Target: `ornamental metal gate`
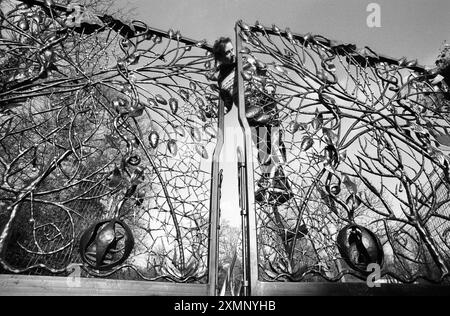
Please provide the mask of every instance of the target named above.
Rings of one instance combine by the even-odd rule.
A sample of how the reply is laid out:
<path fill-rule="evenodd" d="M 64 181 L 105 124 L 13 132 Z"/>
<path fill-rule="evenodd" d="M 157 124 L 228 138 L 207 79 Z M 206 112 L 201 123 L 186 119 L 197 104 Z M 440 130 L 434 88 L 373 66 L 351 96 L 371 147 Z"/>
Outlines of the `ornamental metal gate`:
<path fill-rule="evenodd" d="M 217 93 L 205 79 L 205 74 L 212 61 L 207 44 L 184 38 L 178 31 L 161 32 L 137 20 L 126 24 L 107 15 L 98 16 L 86 9 L 77 17 L 73 8 L 40 1 L 25 1 L 2 14 L 2 49 L 1 126 L 1 223 L 0 248 L 2 268 L 5 273 L 48 275 L 66 275 L 72 271 L 82 277 L 108 277 L 120 280 L 147 280 L 139 284 L 139 294 L 165 294 L 170 293 L 205 295 L 214 293 L 216 274 L 216 248 L 220 179 L 218 157 L 223 140 Z M 85 290 L 103 287 L 85 279 Z M 125 293 L 129 283 L 117 286 Z"/>
<path fill-rule="evenodd" d="M 357 49 L 354 45 L 339 43 L 320 36 L 294 34 L 287 28 L 284 32 L 274 25 L 270 29 L 257 23 L 251 27 L 242 21 L 236 24 L 236 42 L 238 58 L 239 108 L 240 123 L 245 135 L 245 158 L 241 164 L 241 183 L 245 182 L 246 190 L 241 194 L 248 232 L 244 239 L 248 241 L 247 256 L 249 260 L 248 272 L 252 295 L 285 295 L 382 294 L 448 291 L 450 259 L 449 192 L 449 78 L 438 77 L 438 69 L 428 70 L 404 58 L 398 60 L 377 54 L 368 47 Z"/>
<path fill-rule="evenodd" d="M 44 290 L 35 284 L 48 282 L 50 293 L 77 294 L 218 295 L 218 234 L 221 175 L 219 157 L 224 141 L 224 106 L 216 83 L 210 80 L 215 69 L 209 44 L 185 38 L 178 32 L 157 30 L 138 20 L 127 24 L 108 15 L 97 15 L 88 9 L 34 0 L 23 0 L 20 5 L 1 9 L 0 90 L 0 288 L 3 293 Z M 340 293 L 359 294 L 394 293 L 399 290 L 415 291 L 448 290 L 450 261 L 449 187 L 449 89 L 445 78 L 406 59 L 397 60 L 376 54 L 368 46 L 362 50 L 318 36 L 294 34 L 288 29 L 281 31 L 278 27 L 250 26 L 241 21 L 236 24 L 237 77 L 239 118 L 245 141 L 238 158 L 242 224 L 243 295 L 295 295 Z"/>

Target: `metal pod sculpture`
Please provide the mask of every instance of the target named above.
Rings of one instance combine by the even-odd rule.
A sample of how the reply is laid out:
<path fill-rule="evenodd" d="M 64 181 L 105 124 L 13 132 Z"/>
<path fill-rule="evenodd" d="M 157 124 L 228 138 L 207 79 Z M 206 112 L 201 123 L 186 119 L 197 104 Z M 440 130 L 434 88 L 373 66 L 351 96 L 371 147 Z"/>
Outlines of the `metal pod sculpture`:
<path fill-rule="evenodd" d="M 169 101 L 169 106 L 171 110 L 172 113 L 175 114 L 177 113 L 178 109 L 178 100 L 174 98 L 170 98 Z"/>
<path fill-rule="evenodd" d="M 106 220 L 97 222 L 88 228 L 81 237 L 79 250 L 82 261 L 92 268 L 102 271 L 103 270 L 108 270 L 124 262 L 129 256 L 134 246 L 134 239 L 131 230 L 123 221 L 116 219 Z"/>
<path fill-rule="evenodd" d="M 194 141 L 198 143 L 201 141 L 201 135 L 200 130 L 196 127 L 191 127 L 190 134 L 191 132 L 191 136 Z"/>
<path fill-rule="evenodd" d="M 159 140 L 159 134 L 155 131 L 151 131 L 148 137 L 150 146 L 154 149 L 158 146 Z"/>
<path fill-rule="evenodd" d="M 195 146 L 195 149 L 198 154 L 204 159 L 208 159 L 208 154 L 204 146 L 198 144 L 198 145 Z"/>
<path fill-rule="evenodd" d="M 381 267 L 383 263 L 384 254 L 382 246 L 377 236 L 369 230 L 361 226 L 354 224 L 349 224 L 342 229 L 338 234 L 337 239 L 337 247 L 342 257 L 351 268 L 361 273 L 366 274 L 371 273 L 367 269 L 368 265 L 372 263 L 378 264 Z"/>
<path fill-rule="evenodd" d="M 172 139 L 170 141 L 169 139 L 167 146 L 169 151 L 172 156 L 176 156 L 178 151 L 178 147 L 176 141 L 177 140 Z"/>
<path fill-rule="evenodd" d="M 157 101 L 159 104 L 166 105 L 169 103 L 167 101 L 162 95 L 158 94 L 156 95 L 155 96 L 156 103 Z"/>

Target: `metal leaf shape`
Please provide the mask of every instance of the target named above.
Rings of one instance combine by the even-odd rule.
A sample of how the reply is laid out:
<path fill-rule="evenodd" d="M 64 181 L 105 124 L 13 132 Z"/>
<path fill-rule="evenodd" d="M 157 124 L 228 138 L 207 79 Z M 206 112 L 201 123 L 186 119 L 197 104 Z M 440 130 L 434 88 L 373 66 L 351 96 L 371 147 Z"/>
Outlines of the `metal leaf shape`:
<path fill-rule="evenodd" d="M 315 131 L 319 130 L 322 127 L 323 123 L 323 114 L 318 112 L 318 109 L 316 109 L 315 113 L 315 117 L 312 121 L 311 124 Z"/>
<path fill-rule="evenodd" d="M 144 110 L 144 106 L 138 105 L 139 106 L 134 106 L 130 108 L 129 115 L 131 117 L 138 117 L 142 115 Z"/>
<path fill-rule="evenodd" d="M 304 151 L 306 151 L 312 147 L 314 143 L 314 140 L 309 136 L 305 136 L 302 141 L 301 145 L 301 149 Z"/>
<path fill-rule="evenodd" d="M 201 140 L 201 134 L 198 128 L 194 127 L 192 127 L 190 133 L 192 137 L 195 142 L 200 142 Z"/>
<path fill-rule="evenodd" d="M 157 107 L 158 105 L 156 101 L 152 98 L 149 97 L 148 100 L 147 100 L 151 108 L 152 107 Z"/>
<path fill-rule="evenodd" d="M 327 145 L 325 148 L 325 153 L 326 161 L 329 165 L 334 167 L 335 166 L 338 164 L 338 154 L 336 148 L 335 149 L 334 145 Z"/>
<path fill-rule="evenodd" d="M 169 141 L 167 145 L 169 151 L 172 156 L 176 156 L 178 151 L 178 147 L 176 141 L 177 140 L 172 139 L 170 140 Z"/>
<path fill-rule="evenodd" d="M 149 138 L 149 142 L 150 146 L 154 149 L 158 146 L 159 140 L 159 134 L 155 131 L 151 131 L 148 137 Z"/>
<path fill-rule="evenodd" d="M 291 28 L 286 28 L 285 33 L 286 31 L 286 36 L 291 42 L 293 39 L 293 35 L 290 29 Z"/>
<path fill-rule="evenodd" d="M 255 118 L 262 113 L 263 110 L 262 109 L 260 106 L 248 106 L 246 110 L 246 115 L 247 119 L 253 119 Z"/>
<path fill-rule="evenodd" d="M 300 128 L 300 124 L 296 121 L 291 121 L 293 122 L 290 122 L 289 126 L 289 130 L 292 134 L 296 133 L 299 129 Z"/>
<path fill-rule="evenodd" d="M 205 133 L 211 138 L 213 138 L 217 137 L 217 133 L 215 129 L 210 125 L 205 125 L 204 128 Z"/>
<path fill-rule="evenodd" d="M 279 28 L 274 24 L 272 26 L 273 33 L 274 32 L 279 35 L 281 33 Z"/>
<path fill-rule="evenodd" d="M 240 33 L 239 31 L 239 35 L 243 41 L 247 43 L 249 42 L 249 38 L 248 37 L 245 33 L 241 31 Z"/>
<path fill-rule="evenodd" d="M 251 52 L 249 48 L 245 46 L 246 47 L 242 47 L 244 48 L 240 51 L 240 53 L 245 54 L 250 54 L 250 52 Z"/>
<path fill-rule="evenodd" d="M 159 103 L 163 105 L 167 105 L 168 103 L 167 101 L 162 95 L 158 94 L 156 95 L 155 96 L 155 100 Z"/>
<path fill-rule="evenodd" d="M 264 26 L 257 20 L 255 23 L 255 27 L 259 30 L 261 31 L 264 30 Z"/>
<path fill-rule="evenodd" d="M 170 98 L 169 101 L 169 106 L 173 114 L 176 114 L 178 110 L 178 100 L 174 98 Z"/>
<path fill-rule="evenodd" d="M 282 66 L 278 65 L 277 65 L 273 68 L 276 68 L 274 69 L 280 73 L 280 74 L 285 75 L 288 73 L 286 69 L 285 70 Z"/>
<path fill-rule="evenodd" d="M 265 113 L 255 118 L 255 121 L 259 124 L 264 125 L 271 121 L 273 116 L 270 114 Z"/>
<path fill-rule="evenodd" d="M 242 71 L 241 74 L 244 80 L 247 81 L 251 81 L 252 77 L 252 73 L 249 71 Z"/>
<path fill-rule="evenodd" d="M 182 137 L 186 136 L 185 135 L 185 131 L 183 127 L 181 126 L 175 126 L 174 129 L 177 134 Z"/>
<path fill-rule="evenodd" d="M 416 58 L 415 60 L 410 60 L 412 61 L 407 62 L 406 66 L 409 67 L 413 67 L 417 66 L 418 62 Z"/>
<path fill-rule="evenodd" d="M 184 101 L 188 101 L 189 99 L 189 95 L 188 91 L 187 91 L 184 89 L 180 89 L 179 92 L 179 94 Z"/>
<path fill-rule="evenodd" d="M 242 21 L 239 22 L 239 23 L 242 29 L 246 31 L 250 31 L 250 29 L 249 25 Z"/>
<path fill-rule="evenodd" d="M 200 145 L 196 145 L 195 149 L 196 149 L 197 152 L 202 158 L 207 159 L 208 159 L 208 154 L 204 146 Z"/>

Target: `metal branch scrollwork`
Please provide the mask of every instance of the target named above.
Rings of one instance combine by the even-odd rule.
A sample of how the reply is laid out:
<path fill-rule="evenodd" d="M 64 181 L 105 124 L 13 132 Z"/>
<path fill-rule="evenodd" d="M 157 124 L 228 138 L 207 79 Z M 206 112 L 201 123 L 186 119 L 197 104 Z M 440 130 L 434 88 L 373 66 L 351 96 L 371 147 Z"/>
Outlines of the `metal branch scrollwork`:
<path fill-rule="evenodd" d="M 82 263 L 86 273 L 95 276 L 115 275 L 119 278 L 206 283 L 207 277 L 212 152 L 216 148 L 218 98 L 216 88 L 205 79 L 212 65 L 209 49 L 205 42 L 188 40 L 172 30 L 162 33 L 137 20 L 127 25 L 109 16 L 96 16 L 85 7 L 79 25 L 74 24 L 69 8 L 48 2 L 24 1 L 25 3 L 1 13 L 0 62 L 2 66 L 0 77 L 0 228 L 0 260 L 4 271 L 19 273 L 66 273 L 66 267 L 75 262 Z"/>
<path fill-rule="evenodd" d="M 238 26 L 243 48 L 241 53 L 244 64 L 251 65 L 240 74 L 247 91 L 255 90 L 264 97 L 254 102 L 246 98 L 246 115 L 254 136 L 253 151 L 255 183 L 255 200 L 258 249 L 259 279 L 270 281 L 327 281 L 365 280 L 368 273 L 366 269 L 370 263 L 378 263 L 382 268 L 382 277 L 388 281 L 411 283 L 417 281 L 448 282 L 450 263 L 450 247 L 447 234 L 450 221 L 449 204 L 449 88 L 444 80 L 436 80 L 436 70 L 428 70 L 405 58 L 397 60 L 379 55 L 369 48 L 358 49 L 353 45 L 338 43 L 321 36 L 293 34 L 289 29 L 281 30 L 276 26 L 265 27 L 258 23 L 251 26 L 241 21 Z M 270 82 L 270 91 L 265 88 Z"/>

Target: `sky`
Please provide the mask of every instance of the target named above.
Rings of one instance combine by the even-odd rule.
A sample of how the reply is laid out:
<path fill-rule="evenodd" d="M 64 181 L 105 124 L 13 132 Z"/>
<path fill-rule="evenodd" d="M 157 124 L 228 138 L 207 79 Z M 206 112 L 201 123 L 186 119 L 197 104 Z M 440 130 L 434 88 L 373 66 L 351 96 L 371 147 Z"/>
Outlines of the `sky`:
<path fill-rule="evenodd" d="M 310 33 L 346 43 L 352 43 L 359 47 L 368 46 L 380 54 L 396 58 L 418 59 L 420 65 L 432 66 L 444 41 L 450 42 L 450 0 L 379 0 L 375 1 L 351 0 L 220 0 L 117 0 L 116 6 L 130 11 L 133 19 L 140 20 L 152 27 L 163 30 L 179 30 L 183 36 L 197 40 L 206 39 L 209 44 L 213 44 L 215 39 L 221 36 L 233 37 L 235 22 L 241 19 L 248 24 L 254 24 L 257 20 L 265 26 L 277 25 L 282 31 L 288 26 L 294 33 L 303 34 Z M 224 170 L 224 176 L 221 201 L 222 217 L 228 219 L 232 226 L 240 225 L 237 191 L 236 146 L 242 144 L 237 124 L 237 112 L 234 108 L 225 118 L 226 140 L 222 153 L 221 166 Z M 367 18 L 374 11 L 368 11 L 368 6 L 373 3 L 378 4 L 380 15 L 380 27 L 368 27 Z"/>

